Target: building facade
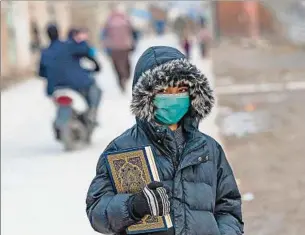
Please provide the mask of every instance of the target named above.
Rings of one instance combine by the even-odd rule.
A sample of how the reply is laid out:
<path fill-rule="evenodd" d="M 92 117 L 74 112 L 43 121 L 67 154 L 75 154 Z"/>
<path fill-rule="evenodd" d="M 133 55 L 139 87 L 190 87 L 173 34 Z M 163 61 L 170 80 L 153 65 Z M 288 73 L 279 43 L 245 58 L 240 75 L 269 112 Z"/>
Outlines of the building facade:
<path fill-rule="evenodd" d="M 216 16 L 218 35 L 228 37 L 251 37 L 257 39 L 261 35 L 274 34 L 275 30 L 275 20 L 271 13 L 264 6 L 264 5 L 257 1 L 218 1 L 215 3 L 216 11 L 215 17 Z"/>
<path fill-rule="evenodd" d="M 46 34 L 46 28 L 47 24 L 53 22 L 57 23 L 62 37 L 66 36 L 70 25 L 70 6 L 68 1 L 2 1 L 1 4 L 1 80 L 6 79 L 10 79 L 15 76 L 20 76 L 32 74 L 37 70 L 37 61 L 39 58 L 40 50 L 38 49 L 48 45 L 48 40 Z"/>
<path fill-rule="evenodd" d="M 292 0 L 279 1 L 277 0 L 269 0 L 267 1 L 214 1 L 214 10 L 215 28 L 216 34 L 219 38 L 224 37 L 247 37 L 252 38 L 255 40 L 259 38 L 265 38 L 273 42 L 283 42 L 298 45 L 305 45 L 305 5 L 304 1 Z"/>
<path fill-rule="evenodd" d="M 8 49 L 6 45 L 8 44 L 8 35 L 7 22 L 5 9 L 3 6 L 3 4 L 1 4 L 1 76 L 3 75 L 5 76 L 8 72 L 8 65 L 9 67 L 8 60 Z"/>

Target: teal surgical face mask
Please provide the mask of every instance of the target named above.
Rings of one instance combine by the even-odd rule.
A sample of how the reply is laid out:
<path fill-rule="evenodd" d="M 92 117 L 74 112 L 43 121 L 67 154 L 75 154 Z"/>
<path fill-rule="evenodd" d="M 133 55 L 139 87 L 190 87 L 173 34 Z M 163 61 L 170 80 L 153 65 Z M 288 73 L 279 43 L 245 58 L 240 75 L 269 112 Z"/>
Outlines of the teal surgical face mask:
<path fill-rule="evenodd" d="M 189 94 L 190 93 L 186 92 L 185 93 L 173 94 L 157 94 L 154 99 L 154 104 L 156 107 L 155 114 L 154 114 L 156 121 L 162 124 L 166 125 L 170 125 L 178 123 L 188 111 L 188 110 L 190 106 L 190 99 Z"/>

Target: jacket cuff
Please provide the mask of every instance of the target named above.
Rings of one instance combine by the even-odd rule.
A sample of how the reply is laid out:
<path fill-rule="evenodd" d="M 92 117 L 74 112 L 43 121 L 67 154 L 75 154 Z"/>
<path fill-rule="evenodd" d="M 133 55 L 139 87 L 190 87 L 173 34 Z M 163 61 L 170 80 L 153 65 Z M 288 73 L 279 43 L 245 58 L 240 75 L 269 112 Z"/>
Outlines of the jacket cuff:
<path fill-rule="evenodd" d="M 129 200 L 132 195 L 133 194 L 117 194 L 111 201 L 108 206 L 108 211 L 107 209 L 108 214 L 108 218 L 112 229 L 116 232 L 120 232 L 127 228 L 129 226 L 134 224 L 138 222 L 138 221 L 132 218 L 129 213 L 129 208 L 128 204 Z"/>
<path fill-rule="evenodd" d="M 128 211 L 131 218 L 136 221 L 140 221 L 142 219 L 137 215 L 135 215 L 133 208 L 134 204 L 133 206 L 134 199 L 134 195 L 130 197 L 128 201 Z"/>

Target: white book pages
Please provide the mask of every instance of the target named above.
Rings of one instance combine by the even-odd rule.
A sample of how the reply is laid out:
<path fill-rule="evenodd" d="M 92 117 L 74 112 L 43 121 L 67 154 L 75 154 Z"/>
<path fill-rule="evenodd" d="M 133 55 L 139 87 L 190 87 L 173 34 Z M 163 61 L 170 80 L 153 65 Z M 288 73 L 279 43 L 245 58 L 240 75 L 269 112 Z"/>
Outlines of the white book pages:
<path fill-rule="evenodd" d="M 153 179 L 153 180 L 157 181 L 161 181 L 160 180 L 157 168 L 154 157 L 153 153 L 150 146 L 146 146 L 148 147 L 145 147 L 146 154 L 147 156 L 151 171 L 152 171 Z M 172 221 L 170 215 L 165 215 L 167 216 L 164 216 L 166 223 L 167 227 L 170 228 L 173 226 Z"/>

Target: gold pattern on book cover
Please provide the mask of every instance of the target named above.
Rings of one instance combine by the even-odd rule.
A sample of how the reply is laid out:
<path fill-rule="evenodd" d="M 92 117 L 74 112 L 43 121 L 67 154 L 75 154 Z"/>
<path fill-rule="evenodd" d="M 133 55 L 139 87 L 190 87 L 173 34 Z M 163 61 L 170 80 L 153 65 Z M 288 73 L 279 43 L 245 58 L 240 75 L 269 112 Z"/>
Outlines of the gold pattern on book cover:
<path fill-rule="evenodd" d="M 112 154 L 108 155 L 108 160 L 117 193 L 136 193 L 140 191 L 144 188 L 146 184 L 151 183 L 152 179 L 149 173 L 148 164 L 146 161 L 143 150 L 136 150 L 134 151 L 124 152 L 116 154 Z M 145 216 L 141 221 L 134 225 L 128 227 L 128 231 L 132 232 L 134 231 L 155 229 L 164 228 L 165 226 L 163 219 L 161 217 Z"/>

